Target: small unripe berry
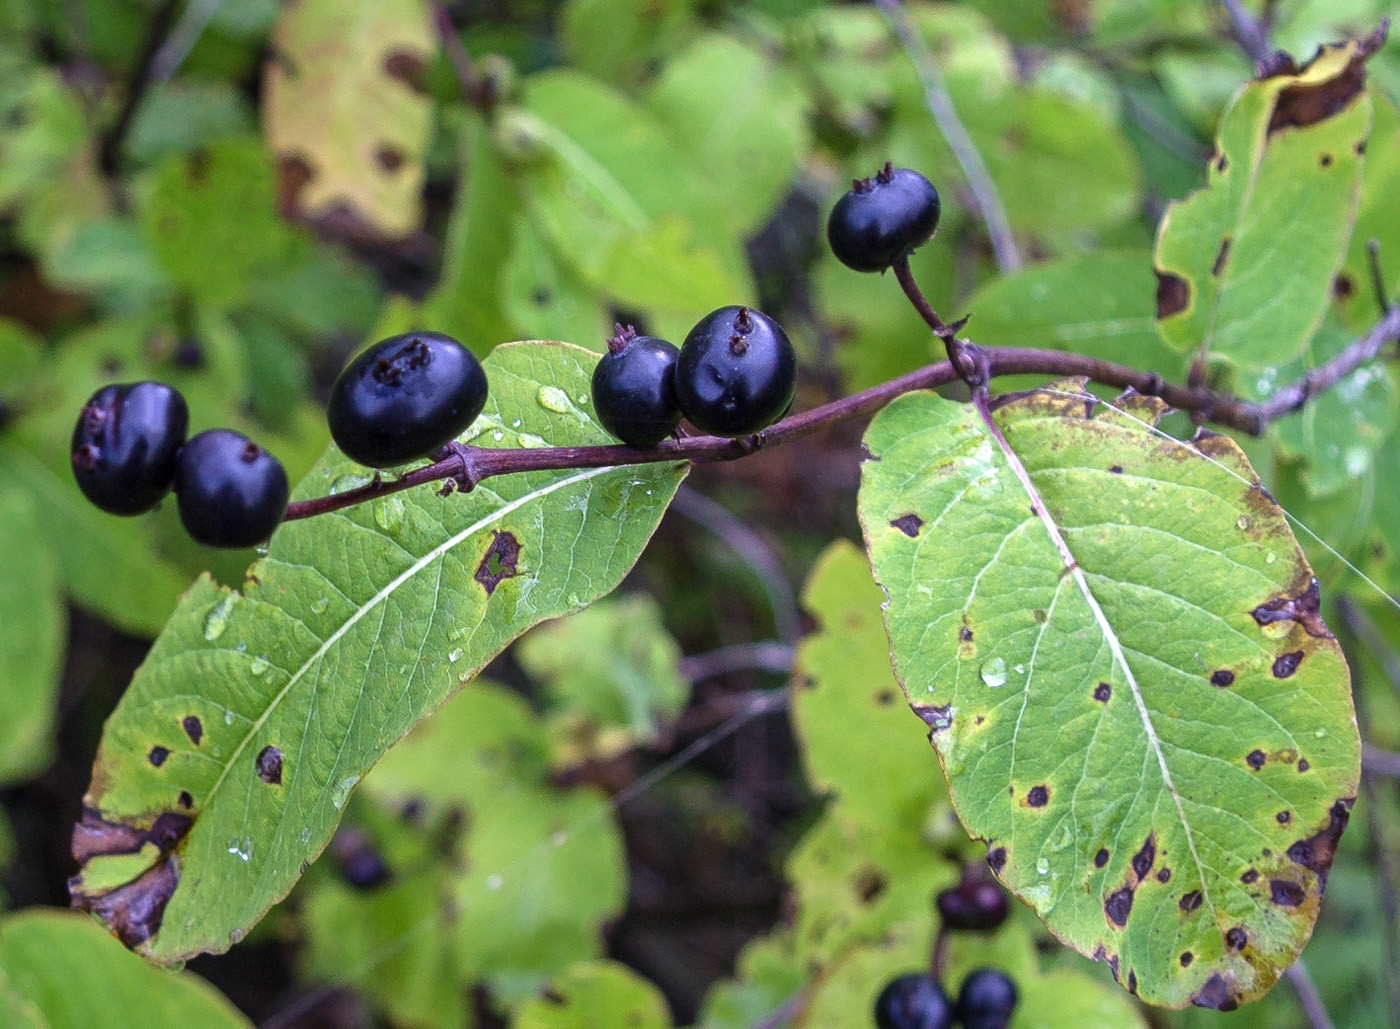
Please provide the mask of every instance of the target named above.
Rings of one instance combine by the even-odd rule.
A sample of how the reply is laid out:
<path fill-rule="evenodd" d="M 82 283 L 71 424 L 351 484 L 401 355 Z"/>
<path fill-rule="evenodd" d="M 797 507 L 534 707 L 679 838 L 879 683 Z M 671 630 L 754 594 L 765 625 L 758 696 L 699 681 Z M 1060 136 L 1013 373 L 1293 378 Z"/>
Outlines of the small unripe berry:
<path fill-rule="evenodd" d="M 182 523 L 191 537 L 205 546 L 237 548 L 252 546 L 268 539 L 285 514 L 290 488 L 284 468 L 276 458 L 243 435 L 229 429 L 215 429 L 195 436 L 179 450 L 174 485 Z"/>
<path fill-rule="evenodd" d="M 608 342 L 608 352 L 601 357 L 592 375 L 591 388 L 594 410 L 603 426 L 614 436 L 632 446 L 653 446 L 673 433 L 681 417 L 676 395 L 675 372 L 679 351 L 672 343 L 652 337 L 636 335 L 634 330 L 618 325 L 616 335 Z"/>
<path fill-rule="evenodd" d="M 332 437 L 345 454 L 361 464 L 379 468 L 397 466 L 432 454 L 467 428 L 484 409 L 488 390 L 485 372 L 477 358 L 456 340 L 440 333 L 414 332 L 387 338 L 364 351 L 345 368 L 332 387 L 327 413 Z"/>
<path fill-rule="evenodd" d="M 103 510 L 116 515 L 136 515 L 151 509 L 169 492 L 175 473 L 176 455 L 186 436 L 189 410 L 180 392 L 158 381 L 105 386 L 92 395 L 79 416 L 71 441 L 71 460 L 76 482 L 89 500 Z"/>
<path fill-rule="evenodd" d="M 737 437 L 759 432 L 782 417 L 792 405 L 796 381 L 796 356 L 790 340 L 777 322 L 757 310 L 745 307 L 726 307 L 710 313 L 691 330 L 682 346 L 676 368 L 676 394 L 682 413 L 702 431 L 721 436 Z"/>
<path fill-rule="evenodd" d="M 889 163 L 872 178 L 855 180 L 851 189 L 835 205 L 828 220 L 828 241 L 834 254 L 842 263 L 855 270 L 865 272 L 883 271 L 908 255 L 932 236 L 938 225 L 941 203 L 937 190 L 924 176 L 910 169 L 896 168 Z"/>

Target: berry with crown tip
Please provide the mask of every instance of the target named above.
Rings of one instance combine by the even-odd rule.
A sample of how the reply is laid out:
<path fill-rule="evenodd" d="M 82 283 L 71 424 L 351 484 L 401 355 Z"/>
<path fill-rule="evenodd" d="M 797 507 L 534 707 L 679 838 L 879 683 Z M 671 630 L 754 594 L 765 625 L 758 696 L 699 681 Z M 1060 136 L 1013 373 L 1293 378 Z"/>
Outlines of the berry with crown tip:
<path fill-rule="evenodd" d="M 830 214 L 827 228 L 829 245 L 837 258 L 848 267 L 861 272 L 882 272 L 929 240 L 938 226 L 941 204 L 937 190 L 923 175 L 910 169 L 894 167 L 888 162 L 881 171 L 871 178 L 854 180 L 851 190 L 841 197 Z"/>
<path fill-rule="evenodd" d="M 411 332 L 387 338 L 364 351 L 345 368 L 332 387 L 327 413 L 333 440 L 348 457 L 362 464 L 378 468 L 397 466 L 432 454 L 467 428 L 483 410 L 489 392 L 485 372 L 475 355 L 455 339 L 437 332 Z"/>
<path fill-rule="evenodd" d="M 190 537 L 205 546 L 237 548 L 252 546 L 268 539 L 285 514 L 289 493 L 289 481 L 279 460 L 240 433 L 227 429 L 214 429 L 196 435 L 181 448 L 176 464 L 174 486 L 181 520 Z"/>
<path fill-rule="evenodd" d="M 71 459 L 75 480 L 86 497 L 97 507 L 112 514 L 128 516 L 151 510 L 168 492 L 175 476 L 176 456 L 186 437 L 189 410 L 181 393 L 164 383 L 149 382 L 107 385 L 93 394 L 81 411 L 71 440 Z"/>
<path fill-rule="evenodd" d="M 791 343 L 778 322 L 749 307 L 724 307 L 706 316 L 691 330 L 681 348 L 676 368 L 676 395 L 682 414 L 701 430 L 719 436 L 737 437 L 759 432 L 785 415 L 793 403 L 796 380 L 796 355 Z"/>
<path fill-rule="evenodd" d="M 969 973 L 961 987 L 957 1003 L 957 1015 L 965 1029 L 1006 1029 L 1018 1000 L 1018 992 L 1012 980 L 1002 971 L 992 968 L 980 968 Z"/>
<path fill-rule="evenodd" d="M 882 991 L 875 1004 L 875 1017 L 878 1029 L 950 1029 L 954 1021 L 953 1006 L 939 983 L 926 973 L 910 973 L 894 978 Z"/>
<path fill-rule="evenodd" d="M 1009 908 L 1005 892 L 998 884 L 988 879 L 966 878 L 956 886 L 937 894 L 936 903 L 944 927 L 952 930 L 987 931 L 998 928 L 1008 916 Z"/>
<path fill-rule="evenodd" d="M 617 325 L 615 334 L 608 342 L 608 352 L 601 357 L 592 375 L 591 392 L 595 412 L 605 428 L 624 443 L 641 447 L 653 446 L 673 433 L 682 416 L 676 397 L 675 370 L 679 352 L 673 344 L 654 337 L 637 335 L 634 329 Z"/>

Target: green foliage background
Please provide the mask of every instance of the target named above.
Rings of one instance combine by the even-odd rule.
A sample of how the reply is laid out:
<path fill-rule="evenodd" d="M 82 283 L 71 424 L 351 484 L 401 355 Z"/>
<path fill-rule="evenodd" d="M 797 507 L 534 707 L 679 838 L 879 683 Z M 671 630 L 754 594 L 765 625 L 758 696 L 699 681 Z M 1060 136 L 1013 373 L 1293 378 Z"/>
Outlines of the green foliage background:
<path fill-rule="evenodd" d="M 182 615 L 138 682 L 159 680 L 162 656 L 296 668 L 309 641 L 216 607 L 253 561 L 294 599 L 272 601 L 319 633 L 317 604 L 444 537 L 468 500 L 415 495 L 281 533 L 268 554 L 204 552 L 184 539 L 171 506 L 125 522 L 88 508 L 66 470 L 73 415 L 101 383 L 158 377 L 185 391 L 195 430 L 229 424 L 274 450 L 307 495 L 348 486 L 358 472 L 325 448 L 324 391 L 345 358 L 367 340 L 420 325 L 456 335 L 483 357 L 509 340 L 564 340 L 571 348 L 514 347 L 490 357 L 497 405 L 474 430 L 505 446 L 605 440 L 583 404 L 588 358 L 619 319 L 676 340 L 713 306 L 751 302 L 782 318 L 803 357 L 802 408 L 929 363 L 935 342 L 891 282 L 845 270 L 825 250 L 821 220 L 851 179 L 891 161 L 923 170 L 944 191 L 943 225 L 912 266 L 939 311 L 971 314 L 976 343 L 1070 349 L 1182 379 L 1203 341 L 1210 382 L 1259 398 L 1342 349 L 1376 319 L 1364 244 L 1377 239 L 1393 296 L 1400 285 L 1400 47 L 1372 56 L 1365 101 L 1294 145 L 1272 147 L 1254 120 L 1263 98 L 1218 6 L 1198 0 L 998 1 L 907 5 L 994 180 L 1028 264 L 1000 274 L 956 162 L 930 117 L 916 70 L 874 5 L 811 0 L 593 0 L 452 6 L 454 34 L 489 83 L 490 102 L 467 102 L 422 0 L 227 0 L 215 5 L 112 0 L 0 0 L 0 763 L 3 881 L 16 911 L 0 920 L 0 1013 L 14 1026 L 125 1026 L 123 1005 L 82 1006 L 63 983 L 110 981 L 112 995 L 155 997 L 142 1026 L 203 1004 L 208 1025 L 340 1015 L 328 999 L 351 990 L 362 1025 L 752 1027 L 789 1004 L 793 1026 L 862 1025 L 883 982 L 930 959 L 933 895 L 984 853 L 959 827 L 924 724 L 902 705 L 856 519 L 857 442 L 839 432 L 691 478 L 745 521 L 740 535 L 778 553 L 779 588 L 727 534 L 672 513 L 630 574 L 681 475 L 663 466 L 615 474 L 614 491 L 527 507 L 536 525 L 621 519 L 615 540 L 542 554 L 553 594 L 457 659 L 453 633 L 474 619 L 471 594 L 394 605 L 405 626 L 443 617 L 428 689 L 378 719 L 363 765 L 444 701 L 365 777 L 333 756 L 274 802 L 309 812 L 267 901 L 293 893 L 242 938 L 267 903 L 234 883 L 247 842 L 204 823 L 208 894 L 181 919 L 216 909 L 229 956 L 196 963 L 230 1001 L 190 973 L 159 973 L 79 917 L 38 910 L 66 903 L 67 846 L 106 717 L 183 593 Z M 1400 749 L 1400 706 L 1383 662 L 1400 621 L 1341 557 L 1393 594 L 1400 588 L 1396 376 L 1381 363 L 1242 446 L 1275 498 L 1327 542 L 1301 538 L 1329 603 L 1346 596 L 1382 637 L 1363 646 L 1325 609 L 1349 654 L 1367 743 Z M 1339 1026 L 1390 1026 L 1396 939 L 1374 885 L 1398 864 L 1400 810 L 1383 782 L 1359 798 L 1306 959 Z M 1142 1007 L 1019 905 L 1003 931 L 949 948 L 949 982 L 980 963 L 1013 969 L 1025 997 L 1014 1027 L 1146 1025 Z M 735 927 L 713 948 L 700 931 L 637 957 L 659 837 L 678 841 L 696 875 L 733 876 L 736 853 L 761 889 L 740 916 L 720 906 L 707 923 Z M 1380 0 L 1279 3 L 1273 42 L 1304 60 L 1321 44 L 1366 35 L 1387 11 Z M 155 782 L 138 688 L 109 731 L 132 810 L 147 810 L 209 770 Z M 1293 1026 L 1301 1016 L 1284 987 L 1236 1015 L 1153 1012 L 1154 1025 Z M 770 704 L 795 645 L 791 719 L 756 718 L 727 743 L 704 735 L 748 703 Z M 1159 322 L 1153 266 L 1199 285 L 1200 304 Z M 757 641 L 784 658 L 702 678 L 707 654 Z M 623 581 L 621 594 L 532 631 L 451 699 L 447 696 L 523 627 L 589 602 Z M 367 849 L 392 871 L 388 884 L 357 890 L 344 872 Z M 114 885 L 165 857 L 149 851 L 83 873 Z M 113 144 L 134 75 L 162 40 L 126 132 Z M 206 695 L 211 748 L 241 698 Z M 1220 234 L 1238 234 L 1222 286 L 1206 301 Z M 807 635 L 786 634 L 785 584 L 799 584 Z M 297 698 L 293 715 L 355 720 L 367 713 Z M 525 498 L 543 479 L 474 495 L 483 509 Z M 254 953 L 265 985 L 239 988 L 239 953 Z M 348 553 L 334 591 L 307 587 Z M 161 957 L 195 953 L 168 934 Z M 697 947 L 705 971 L 674 970 Z M 755 748 L 777 755 L 754 773 Z"/>

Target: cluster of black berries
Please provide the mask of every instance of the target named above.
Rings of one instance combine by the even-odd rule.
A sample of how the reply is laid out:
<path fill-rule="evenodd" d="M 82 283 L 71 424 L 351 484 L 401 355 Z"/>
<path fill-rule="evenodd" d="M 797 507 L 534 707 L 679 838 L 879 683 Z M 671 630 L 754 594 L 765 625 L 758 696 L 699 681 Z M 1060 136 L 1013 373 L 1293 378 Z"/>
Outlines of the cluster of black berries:
<path fill-rule="evenodd" d="M 110 385 L 96 392 L 81 411 L 72 441 L 72 464 L 79 487 L 96 506 L 115 515 L 136 515 L 154 508 L 173 486 L 183 525 L 196 542 L 215 547 L 247 547 L 266 540 L 285 515 L 289 492 L 288 478 L 278 459 L 241 434 L 227 429 L 210 430 L 187 440 L 188 408 L 180 392 L 161 382 Z M 433 333 L 410 333 L 386 339 L 367 349 L 344 370 L 333 386 L 327 415 L 334 440 L 350 458 L 372 467 L 389 467 L 432 454 L 466 428 L 482 412 L 487 396 L 487 381 L 479 360 L 453 338 Z"/>
<path fill-rule="evenodd" d="M 875 1016 L 878 1029 L 949 1029 L 959 1023 L 966 1029 L 1006 1029 L 1017 1002 L 1017 990 L 1011 979 L 997 968 L 979 968 L 969 973 L 961 984 L 956 1002 L 951 1000 L 936 977 L 924 971 L 897 976 L 886 986 L 875 1003 Z M 942 919 L 940 935 L 945 932 L 985 932 L 997 929 L 1009 915 L 1006 895 L 996 883 L 973 874 L 937 896 L 936 905 Z"/>
<path fill-rule="evenodd" d="M 591 393 L 596 414 L 605 428 L 626 444 L 642 447 L 653 446 L 674 432 L 683 416 L 705 433 L 731 437 L 751 435 L 771 426 L 791 408 L 795 391 L 797 357 L 785 332 L 777 322 L 753 308 L 730 306 L 711 312 L 690 331 L 681 347 L 619 326 L 593 373 Z"/>
<path fill-rule="evenodd" d="M 226 429 L 209 430 L 186 440 L 189 410 L 181 393 L 159 381 L 132 384 L 110 385 L 98 390 L 83 407 L 72 437 L 71 458 L 76 482 L 90 501 L 103 510 L 119 515 L 136 515 L 154 508 L 173 486 L 183 524 L 194 540 L 209 546 L 246 547 L 266 539 L 280 521 L 287 504 L 290 484 L 279 461 L 241 433 Z"/>

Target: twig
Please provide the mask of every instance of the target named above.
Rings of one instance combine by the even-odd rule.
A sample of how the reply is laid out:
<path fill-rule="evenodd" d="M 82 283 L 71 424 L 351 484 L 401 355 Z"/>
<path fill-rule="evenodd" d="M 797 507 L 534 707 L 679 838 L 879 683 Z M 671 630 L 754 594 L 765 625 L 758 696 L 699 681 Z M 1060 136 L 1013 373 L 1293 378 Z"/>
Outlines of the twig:
<path fill-rule="evenodd" d="M 121 153 L 135 115 L 152 82 L 154 59 L 174 22 L 179 0 L 165 0 L 147 22 L 146 32 L 140 51 L 130 72 L 122 108 L 111 128 L 104 136 L 100 144 L 99 159 L 101 170 L 108 179 L 115 181 L 120 170 Z M 118 195 L 116 199 L 119 207 L 126 207 L 124 196 Z"/>
<path fill-rule="evenodd" d="M 1361 766 L 1364 771 L 1400 779 L 1400 753 L 1386 750 L 1363 743 L 1361 753 Z"/>
<path fill-rule="evenodd" d="M 758 579 L 768 599 L 778 636 L 784 643 L 792 644 L 801 634 L 800 618 L 795 595 L 786 573 L 776 555 L 763 539 L 746 523 L 720 504 L 692 489 L 681 486 L 671 504 L 672 509 L 707 529 L 732 549 Z"/>
<path fill-rule="evenodd" d="M 1266 31 L 1262 22 L 1244 8 L 1240 0 L 1223 0 L 1223 4 L 1230 18 L 1232 27 L 1231 35 L 1247 56 L 1257 66 L 1263 63 L 1270 55 L 1270 48 Z"/>
<path fill-rule="evenodd" d="M 794 992 L 779 1008 L 752 1026 L 751 1029 L 779 1029 L 788 1025 L 799 1012 L 806 1001 L 807 989 L 803 987 Z"/>
<path fill-rule="evenodd" d="M 696 683 L 738 671 L 753 670 L 775 673 L 785 673 L 791 670 L 794 658 L 794 648 L 786 643 L 775 641 L 759 641 L 729 646 L 683 658 L 677 666 L 681 676 L 691 683 Z"/>
<path fill-rule="evenodd" d="M 839 423 L 872 415 L 901 394 L 945 385 L 961 377 L 943 360 L 866 390 L 785 419 L 756 436 L 734 439 L 700 435 L 665 441 L 652 448 L 607 445 L 580 447 L 497 449 L 451 444 L 439 459 L 393 480 L 376 480 L 359 488 L 290 504 L 284 520 L 292 521 L 341 509 L 424 484 L 450 480 L 467 489 L 495 475 L 534 471 L 605 467 L 687 461 L 703 463 L 740 459 L 766 447 L 778 446 Z M 1267 403 L 1253 403 L 1201 386 L 1185 386 L 1166 382 L 1161 376 L 1079 354 L 1030 348 L 976 348 L 992 376 L 1034 374 L 1063 378 L 1081 376 L 1097 383 L 1159 397 L 1174 408 L 1228 428 L 1259 436 L 1273 420 L 1292 412 L 1360 366 L 1375 358 L 1386 342 L 1400 335 L 1400 307 L 1395 308 L 1364 336 L 1299 381 L 1279 389 Z"/>
<path fill-rule="evenodd" d="M 444 51 L 456 75 L 464 99 L 468 105 L 484 112 L 492 109 L 497 99 L 495 86 L 488 77 L 481 73 L 464 45 L 452 21 L 450 13 L 442 2 L 432 2 L 431 9 L 434 24 Z"/>
<path fill-rule="evenodd" d="M 224 0 L 193 0 L 151 60 L 151 77 L 154 82 L 161 83 L 169 80 L 188 56 L 217 13 Z"/>
<path fill-rule="evenodd" d="M 919 75 L 929 110 L 960 166 L 975 200 L 979 215 L 986 225 L 998 267 L 1004 272 L 1019 269 L 1023 262 L 999 194 L 982 157 L 957 113 L 936 60 L 900 0 L 874 0 L 895 32 Z"/>
<path fill-rule="evenodd" d="M 1284 974 L 1294 988 L 1306 1016 L 1311 1029 L 1334 1029 L 1334 1025 L 1303 960 L 1299 958 Z"/>
<path fill-rule="evenodd" d="M 1390 313 L 1391 305 L 1380 259 L 1380 245 L 1379 240 L 1373 238 L 1368 240 L 1366 245 L 1371 282 L 1375 298 L 1382 316 Z"/>

